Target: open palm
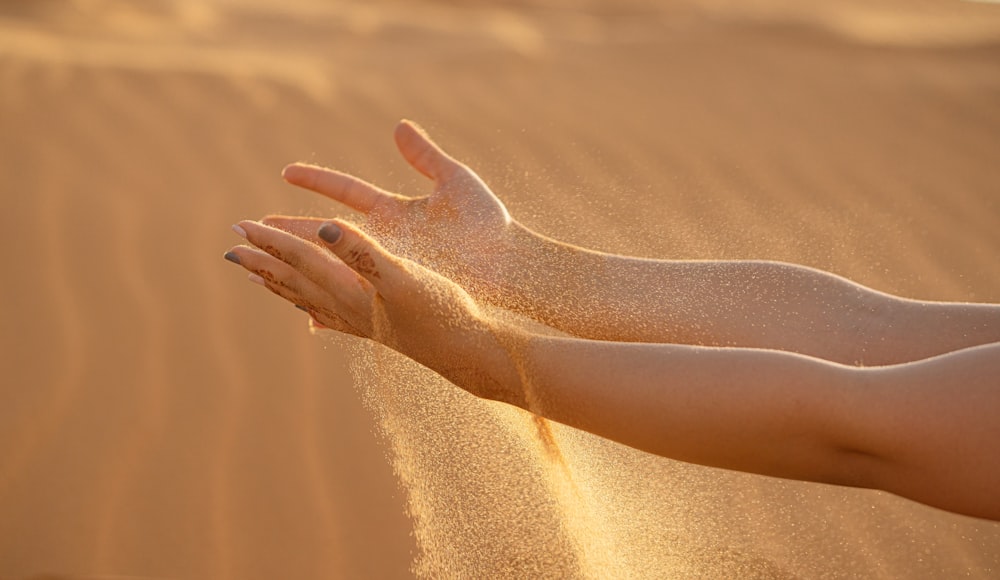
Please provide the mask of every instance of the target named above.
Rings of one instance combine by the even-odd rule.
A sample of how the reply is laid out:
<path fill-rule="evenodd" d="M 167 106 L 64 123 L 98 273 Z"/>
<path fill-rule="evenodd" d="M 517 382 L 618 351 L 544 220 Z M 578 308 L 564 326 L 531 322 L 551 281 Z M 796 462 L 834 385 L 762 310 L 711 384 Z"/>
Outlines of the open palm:
<path fill-rule="evenodd" d="M 387 191 L 351 175 L 307 164 L 292 164 L 285 168 L 282 176 L 290 183 L 315 191 L 367 215 L 366 229 L 391 252 L 425 265 L 475 291 L 488 290 L 496 284 L 502 272 L 502 258 L 508 253 L 515 224 L 502 203 L 476 173 L 444 152 L 423 130 L 410 121 L 401 121 L 395 129 L 395 141 L 403 157 L 416 169 L 434 182 L 433 193 L 424 197 L 408 197 Z M 318 226 L 324 219 L 269 215 L 263 222 L 308 239 L 314 239 Z"/>

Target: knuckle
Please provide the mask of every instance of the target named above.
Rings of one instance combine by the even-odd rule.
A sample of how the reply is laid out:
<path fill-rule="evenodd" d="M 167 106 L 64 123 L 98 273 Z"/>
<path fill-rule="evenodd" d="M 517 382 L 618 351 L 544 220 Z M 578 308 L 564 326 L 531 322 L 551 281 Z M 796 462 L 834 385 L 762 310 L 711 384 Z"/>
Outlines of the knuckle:
<path fill-rule="evenodd" d="M 299 251 L 284 251 L 282 260 L 288 265 L 297 270 L 301 270 L 305 265 L 305 261 Z"/>
<path fill-rule="evenodd" d="M 353 179 L 347 179 L 344 187 L 345 197 L 354 200 L 361 200 L 366 192 L 366 187 L 360 180 L 351 178 Z"/>
<path fill-rule="evenodd" d="M 286 272 L 276 269 L 265 267 L 256 268 L 255 272 L 263 278 L 268 284 L 276 289 L 286 290 L 293 293 L 298 293 L 298 285 L 295 279 Z"/>
<path fill-rule="evenodd" d="M 285 253 L 281 251 L 278 247 L 269 243 L 261 241 L 258 246 L 261 250 L 281 261 L 286 261 Z"/>
<path fill-rule="evenodd" d="M 342 258 L 346 264 L 357 272 L 367 277 L 381 278 L 381 276 L 376 260 L 370 247 L 366 245 L 357 245 L 347 249 Z"/>

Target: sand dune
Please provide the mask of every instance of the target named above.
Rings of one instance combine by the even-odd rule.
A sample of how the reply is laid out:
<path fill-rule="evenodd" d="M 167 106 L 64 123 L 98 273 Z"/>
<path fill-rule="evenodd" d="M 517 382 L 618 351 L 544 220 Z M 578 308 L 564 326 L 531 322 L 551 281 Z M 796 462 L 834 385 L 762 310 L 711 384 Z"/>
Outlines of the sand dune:
<path fill-rule="evenodd" d="M 424 184 L 395 154 L 389 133 L 398 117 L 415 118 L 495 187 L 517 217 L 540 232 L 595 248 L 658 257 L 780 259 L 825 268 L 885 291 L 926 299 L 1000 301 L 1000 171 L 994 151 L 1000 150 L 1000 7 L 977 3 L 913 2 L 738 3 L 566 2 L 132 2 L 52 1 L 0 4 L 0 175 L 3 185 L 0 305 L 0 576 L 211 578 L 407 577 L 415 558 L 429 571 L 509 557 L 516 565 L 548 553 L 542 524 L 568 510 L 587 514 L 580 529 L 601 529 L 607 538 L 587 548 L 592 573 L 647 572 L 659 564 L 665 576 L 944 577 L 991 577 L 1000 569 L 1000 526 L 939 512 L 882 494 L 796 484 L 717 472 L 655 459 L 558 427 L 556 432 L 585 503 L 570 505 L 551 487 L 526 501 L 523 490 L 555 485 L 556 479 L 503 478 L 504 470 L 537 468 L 528 427 L 508 411 L 461 407 L 460 396 L 422 371 L 383 363 L 368 375 L 356 364 L 381 356 L 347 339 L 311 336 L 300 313 L 268 297 L 220 258 L 235 241 L 228 224 L 274 212 L 328 215 L 341 210 L 279 182 L 280 167 L 295 159 L 329 164 L 407 193 L 420 193 Z M 413 534 L 416 492 L 432 509 L 453 494 L 484 514 L 479 535 L 442 526 Z M 436 481 L 431 445 L 445 445 L 475 473 L 496 476 L 486 496 L 460 471 Z M 524 528 L 499 526 L 500 507 L 535 506 Z M 498 465 L 485 464 L 478 438 L 513 449 Z M 472 554 L 491 540 L 518 531 L 523 545 Z M 498 428 L 443 420 L 461 410 Z M 414 400 L 439 414 L 407 415 Z M 397 407 L 371 399 L 398 392 Z"/>

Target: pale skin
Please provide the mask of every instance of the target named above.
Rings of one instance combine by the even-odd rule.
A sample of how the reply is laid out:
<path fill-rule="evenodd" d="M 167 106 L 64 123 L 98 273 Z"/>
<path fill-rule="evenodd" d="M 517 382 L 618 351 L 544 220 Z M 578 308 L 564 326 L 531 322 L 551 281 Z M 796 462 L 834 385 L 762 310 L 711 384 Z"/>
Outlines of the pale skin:
<path fill-rule="evenodd" d="M 435 183 L 432 195 L 409 199 L 336 171 L 296 163 L 284 169 L 285 181 L 319 192 L 368 216 L 365 230 L 343 221 L 279 216 L 239 223 L 236 229 L 255 247 L 237 246 L 226 256 L 250 270 L 252 279 L 307 311 L 319 325 L 381 342 L 433 370 L 475 395 L 514 404 L 540 415 L 646 451 L 689 462 L 780 477 L 885 490 L 938 508 L 1000 521 L 1000 305 L 913 301 L 881 293 L 828 273 L 790 264 L 757 261 L 701 262 L 639 259 L 590 251 L 551 240 L 520 225 L 472 170 L 449 156 L 413 123 L 401 122 L 395 138 L 403 157 Z M 529 332 L 488 313 L 487 304 L 517 311 L 573 336 L 561 337 Z"/>

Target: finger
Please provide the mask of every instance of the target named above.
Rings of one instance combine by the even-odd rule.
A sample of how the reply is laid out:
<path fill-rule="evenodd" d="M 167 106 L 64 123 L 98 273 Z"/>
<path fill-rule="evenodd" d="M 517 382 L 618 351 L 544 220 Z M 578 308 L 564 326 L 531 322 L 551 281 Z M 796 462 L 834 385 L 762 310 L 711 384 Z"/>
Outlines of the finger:
<path fill-rule="evenodd" d="M 286 182 L 315 191 L 365 214 L 382 205 L 386 205 L 406 198 L 383 190 L 365 181 L 351 175 L 334 170 L 307 164 L 293 163 L 284 168 L 282 175 Z"/>
<path fill-rule="evenodd" d="M 456 173 L 464 169 L 464 166 L 446 153 L 430 138 L 424 130 L 412 121 L 402 120 L 396 127 L 394 136 L 398 149 L 407 161 L 416 169 L 426 176 L 439 182 L 452 176 Z"/>
<path fill-rule="evenodd" d="M 317 286 L 337 296 L 338 300 L 354 312 L 363 313 L 370 300 L 371 286 L 353 270 L 319 246 L 287 232 L 252 221 L 246 220 L 237 224 L 247 240 L 271 256 L 283 262 L 303 275 Z"/>
<path fill-rule="evenodd" d="M 328 248 L 348 266 L 364 278 L 380 293 L 387 296 L 395 290 L 401 278 L 406 275 L 406 267 L 400 259 L 392 255 L 373 239 L 355 227 L 341 220 L 332 220 L 325 223 L 318 229 L 317 234 L 324 245 Z"/>
<path fill-rule="evenodd" d="M 250 280 L 265 287 L 275 294 L 285 299 L 307 313 L 326 327 L 359 336 L 368 336 L 362 322 L 368 318 L 360 315 L 344 303 L 338 303 L 337 299 L 287 264 L 260 250 L 244 246 L 238 246 L 226 253 L 224 258 L 243 267 L 250 272 Z"/>
<path fill-rule="evenodd" d="M 241 266 L 260 279 L 252 278 L 251 281 L 263 281 L 265 286 L 293 302 L 297 305 L 304 306 L 306 301 L 314 303 L 325 303 L 331 298 L 328 294 L 289 265 L 260 250 L 244 246 L 237 246 L 226 253 L 225 258 Z"/>
<path fill-rule="evenodd" d="M 318 218 L 294 216 L 270 215 L 263 218 L 261 221 L 265 225 L 285 231 L 305 240 L 318 244 L 320 241 L 316 234 L 319 227 L 330 218 Z"/>

